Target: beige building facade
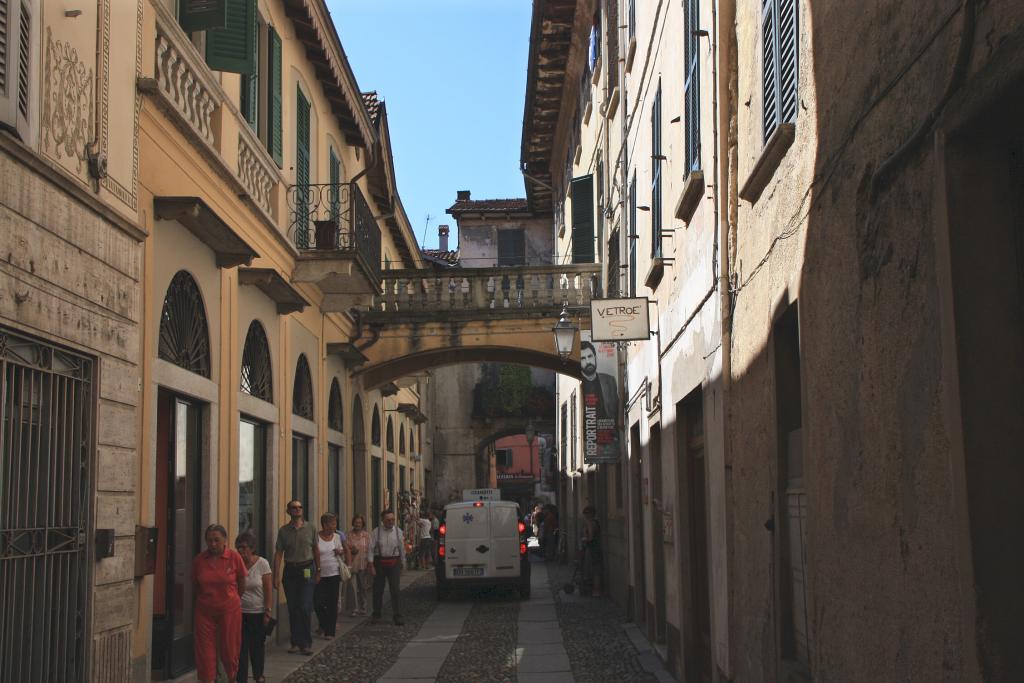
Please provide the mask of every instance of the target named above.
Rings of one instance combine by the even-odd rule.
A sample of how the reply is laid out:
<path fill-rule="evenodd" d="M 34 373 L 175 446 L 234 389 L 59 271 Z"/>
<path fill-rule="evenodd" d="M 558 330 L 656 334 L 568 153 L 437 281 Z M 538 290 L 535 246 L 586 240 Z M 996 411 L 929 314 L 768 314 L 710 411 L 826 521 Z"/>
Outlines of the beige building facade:
<path fill-rule="evenodd" d="M 385 267 L 419 268 L 422 260 L 395 186 L 385 103 L 376 93 L 360 93 L 323 2 L 290 3 L 249 0 L 199 4 L 165 0 L 95 3 L 74 9 L 39 0 L 5 4 L 0 121 L 3 262 L 0 328 L 4 423 L 2 505 L 4 596 L 27 595 L 25 601 L 3 599 L 4 624 L 31 624 L 49 613 L 47 631 L 22 627 L 2 635 L 16 680 L 148 680 L 172 678 L 192 669 L 190 564 L 207 524 L 219 522 L 233 535 L 250 528 L 268 555 L 289 498 L 300 497 L 312 522 L 327 510 L 339 513 L 343 529 L 355 512 L 374 517 L 385 507 L 417 507 L 432 460 L 419 398 L 428 389 L 426 376 L 371 387 L 358 375 L 366 342 L 356 309 L 370 306 Z"/>

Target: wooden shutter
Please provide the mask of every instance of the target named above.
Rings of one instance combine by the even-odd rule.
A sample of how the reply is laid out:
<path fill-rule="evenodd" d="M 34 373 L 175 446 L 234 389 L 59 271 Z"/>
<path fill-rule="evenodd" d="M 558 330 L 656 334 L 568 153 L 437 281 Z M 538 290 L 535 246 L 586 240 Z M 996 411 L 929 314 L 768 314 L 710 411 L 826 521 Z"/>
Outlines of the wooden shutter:
<path fill-rule="evenodd" d="M 340 200 L 341 166 L 340 161 L 332 148 L 329 153 L 329 181 L 331 186 L 329 189 L 330 211 L 331 218 L 337 227 L 340 221 Z"/>
<path fill-rule="evenodd" d="M 33 25 L 32 7 L 30 3 L 19 0 L 0 0 L 0 126 L 4 126 L 16 131 L 24 137 L 28 130 L 28 119 L 30 103 L 30 85 Z"/>
<path fill-rule="evenodd" d="M 651 227 L 652 231 L 651 252 L 652 257 L 660 257 L 662 252 L 661 239 L 662 217 L 662 198 L 661 157 L 662 153 L 661 136 L 661 121 L 662 115 L 661 108 L 662 94 L 660 82 L 653 102 L 651 116 L 652 164 L 651 217 Z"/>
<path fill-rule="evenodd" d="M 507 229 L 498 231 L 498 266 L 508 266 L 525 265 L 526 261 L 525 256 L 525 237 L 523 229 Z"/>
<path fill-rule="evenodd" d="M 685 74 L 684 93 L 686 137 L 685 153 L 686 157 L 686 173 L 700 168 L 700 121 L 699 98 L 699 37 L 697 33 L 699 26 L 699 0 L 686 0 L 684 28 L 685 32 L 684 43 Z"/>
<path fill-rule="evenodd" d="M 762 11 L 762 52 L 763 130 L 765 141 L 769 138 L 778 123 L 778 107 L 776 21 L 774 0 L 765 0 Z"/>
<path fill-rule="evenodd" d="M 179 0 L 179 24 L 185 32 L 191 32 L 222 28 L 226 27 L 228 23 L 228 0 Z"/>
<path fill-rule="evenodd" d="M 279 36 L 271 26 L 269 32 L 269 46 L 268 91 L 269 95 L 268 138 L 268 147 L 273 158 L 279 167 L 283 167 L 283 152 L 282 133 L 283 129 L 282 116 L 283 97 L 282 92 L 282 44 Z"/>
<path fill-rule="evenodd" d="M 256 0 L 227 0 L 227 25 L 223 28 L 208 30 L 206 38 L 206 61 L 210 68 L 214 70 L 249 75 L 256 71 L 257 51 L 257 17 Z"/>
<path fill-rule="evenodd" d="M 296 185 L 309 185 L 310 174 L 310 104 L 303 94 L 301 88 L 297 86 L 296 91 Z"/>
<path fill-rule="evenodd" d="M 593 263 L 595 254 L 594 245 L 594 216 L 593 175 L 586 175 L 572 180 L 570 184 L 572 231 L 572 263 Z"/>
<path fill-rule="evenodd" d="M 778 4 L 778 51 L 779 93 L 778 97 L 779 121 L 784 122 L 796 121 L 798 102 L 797 94 L 798 72 L 798 27 L 797 0 L 776 0 Z"/>

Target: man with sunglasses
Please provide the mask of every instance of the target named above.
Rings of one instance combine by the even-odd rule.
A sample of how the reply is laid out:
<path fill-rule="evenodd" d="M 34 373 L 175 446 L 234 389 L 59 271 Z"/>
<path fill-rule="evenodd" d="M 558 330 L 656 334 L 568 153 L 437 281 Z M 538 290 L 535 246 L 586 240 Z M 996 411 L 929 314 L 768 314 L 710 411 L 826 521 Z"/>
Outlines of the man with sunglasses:
<path fill-rule="evenodd" d="M 275 585 L 284 590 L 288 605 L 291 647 L 288 652 L 293 653 L 300 652 L 305 655 L 312 655 L 311 615 L 313 610 L 313 599 L 314 587 L 320 577 L 319 557 L 316 532 L 313 526 L 304 521 L 302 501 L 292 500 L 286 505 L 291 521 L 279 529 L 275 550 L 273 575 Z M 282 560 L 284 564 L 283 574 L 281 570 Z"/>

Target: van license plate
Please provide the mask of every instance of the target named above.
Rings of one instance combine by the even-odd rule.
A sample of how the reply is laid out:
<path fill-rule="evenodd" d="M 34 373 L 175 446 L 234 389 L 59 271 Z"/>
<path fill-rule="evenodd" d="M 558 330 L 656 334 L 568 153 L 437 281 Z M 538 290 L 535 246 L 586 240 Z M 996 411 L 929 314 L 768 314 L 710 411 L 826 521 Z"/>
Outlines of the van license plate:
<path fill-rule="evenodd" d="M 457 566 L 453 568 L 453 577 L 482 577 L 484 574 L 484 567 L 478 566 Z"/>

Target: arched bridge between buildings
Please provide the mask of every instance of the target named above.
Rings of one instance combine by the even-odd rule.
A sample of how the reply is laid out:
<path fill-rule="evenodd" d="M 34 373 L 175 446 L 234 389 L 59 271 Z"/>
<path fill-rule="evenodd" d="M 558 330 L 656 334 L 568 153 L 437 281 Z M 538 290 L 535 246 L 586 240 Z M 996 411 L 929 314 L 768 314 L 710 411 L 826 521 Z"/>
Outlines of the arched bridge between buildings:
<path fill-rule="evenodd" d="M 378 387 L 423 370 L 452 364 L 486 362 L 517 363 L 579 377 L 579 336 L 569 358 L 563 361 L 556 351 L 552 329 L 565 305 L 575 326 L 587 330 L 590 325 L 590 300 L 596 295 L 600 274 L 600 264 L 453 269 L 443 271 L 397 270 L 382 272 L 382 293 L 374 298 L 372 305 L 359 313 L 360 334 L 354 342 L 330 348 L 354 365 L 366 388 Z"/>

